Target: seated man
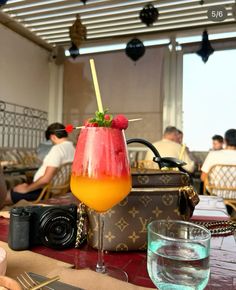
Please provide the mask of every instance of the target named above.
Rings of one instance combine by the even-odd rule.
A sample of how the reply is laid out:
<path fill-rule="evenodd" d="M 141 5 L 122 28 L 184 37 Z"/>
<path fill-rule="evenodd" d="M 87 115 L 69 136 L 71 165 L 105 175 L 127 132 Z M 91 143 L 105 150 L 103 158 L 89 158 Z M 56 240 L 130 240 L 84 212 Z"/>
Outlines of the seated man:
<path fill-rule="evenodd" d="M 183 143 L 183 132 L 181 130 L 177 129 L 178 133 L 177 135 L 177 139 L 176 142 L 180 144 L 182 147 L 181 151 L 178 157 L 178 159 L 182 160 L 183 156 L 182 156 L 185 151 L 186 151 L 186 153 L 193 162 L 194 160 L 195 165 L 196 165 L 198 160 L 195 157 L 191 152 L 187 146 Z"/>
<path fill-rule="evenodd" d="M 37 156 L 37 158 L 41 161 L 43 161 L 45 157 L 48 153 L 53 145 L 51 141 L 50 140 L 46 140 L 42 142 L 41 142 L 37 148 L 36 150 Z"/>
<path fill-rule="evenodd" d="M 182 167 L 188 172 L 191 173 L 194 171 L 195 166 L 194 162 L 190 157 L 188 153 L 188 150 L 184 150 L 187 148 L 182 146 L 184 145 L 179 144 L 179 131 L 176 127 L 170 126 L 168 126 L 165 130 L 163 135 L 163 139 L 159 141 L 153 143 L 153 144 L 156 148 L 162 157 L 173 157 L 179 159 L 187 163 L 186 164 L 186 165 Z M 153 155 L 153 154 L 150 149 L 145 156 L 145 160 L 152 160 L 154 156 Z"/>
<path fill-rule="evenodd" d="M 25 183 L 15 186 L 13 190 L 8 193 L 6 200 L 7 204 L 11 203 L 15 203 L 22 199 L 30 201 L 36 200 L 42 189 L 46 185 L 51 181 L 57 170 L 62 164 L 73 161 L 75 150 L 73 144 L 68 139 L 68 133 L 64 130 L 65 126 L 59 123 L 53 123 L 46 129 L 45 135 L 46 139 L 51 141 L 54 144 L 47 155 L 45 157 L 41 166 L 34 175 L 33 182 L 30 184 Z"/>
<path fill-rule="evenodd" d="M 230 129 L 226 131 L 224 139 L 225 145 L 225 149 L 219 150 L 210 151 L 207 156 L 205 160 L 201 169 L 202 173 L 201 176 L 201 180 L 204 181 L 206 177 L 207 174 L 212 166 L 218 164 L 230 164 L 235 165 L 236 163 L 236 129 Z"/>

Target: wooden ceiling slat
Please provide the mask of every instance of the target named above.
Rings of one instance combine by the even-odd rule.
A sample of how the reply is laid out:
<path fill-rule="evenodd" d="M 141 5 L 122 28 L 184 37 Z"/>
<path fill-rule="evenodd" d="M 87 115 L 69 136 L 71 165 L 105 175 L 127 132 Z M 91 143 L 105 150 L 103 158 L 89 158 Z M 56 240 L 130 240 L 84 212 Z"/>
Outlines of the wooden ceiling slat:
<path fill-rule="evenodd" d="M 7 2 L 4 6 L 4 8 L 14 8 L 14 7 L 23 5 L 28 4 L 32 4 L 36 2 L 33 0 L 25 0 L 21 2 L 12 2 L 14 3 L 10 2 Z M 40 2 L 42 2 L 41 0 Z"/>
<path fill-rule="evenodd" d="M 8 4 L 3 7 L 7 9 L 9 8 L 11 13 L 32 12 L 38 10 L 44 9 L 48 9 L 55 8 L 53 9 L 58 10 L 62 9 L 60 7 L 67 5 L 75 4 L 79 6 L 83 6 L 83 3 L 79 1 L 70 0 L 64 1 L 66 0 L 60 0 L 62 1 L 58 2 L 45 3 L 45 1 L 37 1 L 39 3 L 37 3 L 34 1 L 26 1 L 12 4 Z M 34 3 L 38 4 L 36 5 L 38 6 L 24 7 L 24 5 L 31 4 L 36 4 Z"/>
<path fill-rule="evenodd" d="M 137 9 L 137 12 L 141 11 L 142 8 L 145 3 L 144 2 L 142 6 L 141 4 L 143 3 L 137 3 L 129 1 L 130 2 L 119 1 L 115 0 L 117 1 L 111 1 L 106 5 L 100 5 L 104 2 L 101 3 L 88 5 L 83 5 L 81 6 L 81 3 L 77 3 L 78 6 L 83 8 L 79 9 L 64 9 L 62 13 L 65 12 L 65 13 L 69 13 L 69 15 L 75 15 L 79 13 L 81 16 L 81 18 L 86 18 L 86 16 L 91 16 L 91 14 L 96 14 L 94 11 L 86 11 L 90 8 L 98 7 L 97 8 L 97 14 L 101 13 L 104 13 L 104 11 L 111 11 L 118 14 L 121 8 L 123 10 L 122 5 L 125 5 L 124 8 L 126 10 L 132 7 Z M 177 4 L 170 5 L 165 7 L 166 6 L 162 6 L 160 9 L 160 13 L 166 9 L 177 9 L 186 10 L 190 8 L 190 10 L 193 5 L 195 5 L 195 9 L 197 9 L 203 7 L 207 7 L 213 4 L 222 2 L 222 0 L 208 0 L 208 2 L 204 5 L 200 5 L 199 2 L 195 2 L 191 3 L 191 2 L 185 4 L 185 3 L 180 2 Z M 65 17 L 64 15 L 60 16 L 57 16 L 58 11 L 57 10 L 57 6 L 59 5 L 54 4 L 54 9 L 52 14 L 47 11 L 34 14 L 35 17 L 40 16 L 47 18 L 52 18 Z M 30 21 L 34 21 L 32 16 L 17 15 L 17 19 L 26 19 L 24 20 L 28 22 Z M 110 2 L 117 4 L 120 2 L 121 7 L 117 7 L 113 8 L 109 6 L 113 3 L 110 3 Z M 156 1 L 151 2 L 154 4 L 159 3 Z M 145 0 L 139 0 L 143 2 L 145 1 L 148 2 Z M 228 1 L 228 2 L 234 3 L 230 0 L 229 0 Z"/>
<path fill-rule="evenodd" d="M 127 25 L 127 24 L 120 25 L 114 26 L 109 26 L 105 28 L 96 28 L 92 29 L 88 27 L 87 28 L 87 34 L 88 36 L 96 34 L 103 33 L 121 31 L 140 29 L 144 29 L 148 30 L 149 28 L 139 20 L 137 23 Z M 175 19 L 171 19 L 171 24 L 168 25 L 190 23 L 201 20 L 207 20 L 207 16 L 202 15 L 198 16 L 193 15 L 189 15 L 186 17 L 181 19 L 177 18 Z M 169 20 L 161 20 L 157 22 L 149 29 L 153 29 L 153 27 L 162 27 L 168 24 Z M 69 28 L 67 34 L 69 38 Z M 50 34 L 49 38 L 52 38 Z M 45 39 L 47 39 L 47 36 L 45 36 Z M 64 36 L 65 32 L 63 32 Z"/>
<path fill-rule="evenodd" d="M 69 29 L 69 28 L 71 25 L 71 23 L 68 23 L 62 26 L 59 25 L 59 26 L 51 29 L 47 26 L 44 28 L 46 29 L 42 29 L 38 30 L 32 29 L 32 31 L 34 31 L 40 35 L 40 33 L 54 33 L 54 31 L 65 29 Z"/>
<path fill-rule="evenodd" d="M 184 23 L 185 22 L 175 24 L 171 24 L 160 26 L 162 25 L 150 27 L 146 29 L 146 28 L 139 27 L 141 28 L 133 28 L 127 29 L 129 28 L 119 31 L 114 31 L 100 32 L 92 33 L 87 35 L 87 39 L 99 38 L 104 37 L 104 38 L 111 37 L 119 36 L 128 35 L 132 36 L 140 34 L 151 33 L 163 31 L 166 31 L 166 26 L 167 26 L 169 31 L 172 31 L 178 29 L 191 27 L 195 27 L 214 24 L 215 23 L 213 23 L 206 19 L 207 20 L 194 20 Z M 68 37 L 69 39 L 69 35 L 64 34 L 60 35 L 57 35 L 54 40 L 55 42 L 61 38 Z M 46 39 L 52 39 L 55 37 L 43 37 Z M 232 19 L 230 19 L 226 22 L 233 23 Z M 108 36 L 103 36 L 106 35 Z"/>
<path fill-rule="evenodd" d="M 118 13 L 115 15 L 109 15 L 111 14 L 100 16 L 96 16 L 96 13 L 81 13 L 81 19 L 84 24 L 89 23 L 90 23 L 92 17 L 96 22 L 99 19 L 105 22 L 107 17 L 121 17 L 126 14 L 126 17 L 129 17 L 129 13 L 131 15 L 137 14 L 135 15 L 138 16 L 140 10 L 139 9 L 135 12 L 131 13 L 133 12 L 126 11 L 128 12 L 122 12 L 118 10 L 114 9 L 114 12 Z M 201 11 L 205 12 L 208 6 L 203 6 L 199 5 L 194 8 L 195 9 L 190 9 L 189 5 L 187 6 L 183 6 L 184 8 L 176 12 L 165 12 L 165 16 L 168 17 L 168 15 L 174 15 L 174 14 L 178 15 L 178 13 L 182 13 L 186 10 L 186 13 L 193 13 L 196 11 Z M 50 19 L 52 17 L 48 17 L 48 19 L 47 20 L 43 19 L 39 20 L 31 20 L 27 19 L 22 23 L 26 23 L 32 25 L 33 23 L 37 23 L 44 22 Z M 73 16 L 57 16 L 55 21 L 59 21 L 61 19 L 70 18 Z M 163 15 L 163 13 L 161 9 L 160 12 L 160 19 Z M 74 15 L 74 20 L 76 16 L 76 13 L 72 15 Z M 226 6 L 229 7 L 231 6 Z"/>
<path fill-rule="evenodd" d="M 162 27 L 151 27 L 153 28 L 147 30 L 141 29 L 136 29 L 129 31 L 121 31 L 114 33 L 107 33 L 107 35 L 104 33 L 99 33 L 88 36 L 88 39 L 102 38 L 115 37 L 120 37 L 124 35 L 135 35 L 139 35 L 163 31 L 169 31 L 167 32 L 182 30 L 180 29 L 185 29 L 197 27 L 202 27 L 206 28 L 206 26 L 209 26 L 214 25 L 216 24 L 210 21 L 194 21 L 196 22 L 182 24 L 174 25 L 169 25 Z M 230 20 L 228 20 L 224 22 L 226 23 L 230 23 L 234 24 L 234 21 Z"/>
<path fill-rule="evenodd" d="M 127 13 L 124 21 L 121 17 L 117 17 L 118 20 L 114 20 L 112 21 L 111 22 L 110 17 L 97 17 L 95 22 L 94 24 L 86 24 L 87 22 L 89 23 L 89 21 L 82 21 L 85 26 L 86 26 L 88 30 L 93 29 L 108 27 L 115 27 L 120 25 L 120 21 L 125 23 L 121 25 L 125 25 L 129 26 L 128 22 L 130 21 L 131 26 L 133 24 L 141 23 L 140 19 L 136 13 Z M 187 19 L 197 15 L 201 15 L 206 16 L 207 12 L 208 11 L 204 8 L 200 7 L 198 8 L 193 10 L 187 10 L 186 12 L 182 11 L 174 12 L 170 12 L 167 14 L 160 14 L 159 18 L 155 25 L 159 23 L 163 20 L 168 21 L 169 18 L 171 22 L 176 20 L 179 21 L 179 18 L 183 19 Z M 50 26 L 54 26 L 54 24 L 50 24 L 52 25 L 42 25 L 42 29 L 46 26 L 50 29 Z M 96 27 L 96 22 L 97 20 L 97 26 L 99 27 Z M 68 20 L 69 24 L 71 20 Z M 34 24 L 32 22 L 32 28 Z"/>
<path fill-rule="evenodd" d="M 208 8 L 220 4 L 227 8 L 229 15 L 224 23 L 235 22 L 231 16 L 231 6 L 235 4 L 235 0 L 207 0 L 204 5 L 200 5 L 200 0 L 161 0 L 157 1 L 143 0 L 90 0 L 84 5 L 80 0 L 71 0 L 55 2 L 55 3 L 45 0 L 38 1 L 30 0 L 16 3 L 7 3 L 2 10 L 12 9 L 5 14 L 15 16 L 16 21 L 11 18 L 17 25 L 24 27 L 25 30 L 33 31 L 35 35 L 47 44 L 47 40 L 53 43 L 53 38 L 56 43 L 62 37 L 68 38 L 68 43 L 70 43 L 69 34 L 69 28 L 76 19 L 76 13 L 80 14 L 82 23 L 86 26 L 88 39 L 94 39 L 99 38 L 104 39 L 116 37 L 125 37 L 133 34 L 137 35 L 135 36 L 153 33 L 160 33 L 163 31 L 170 32 L 185 29 L 192 26 L 197 28 L 203 26 L 222 26 L 223 23 L 213 23 L 207 19 L 207 12 Z M 158 20 L 153 26 L 149 27 L 143 24 L 139 18 L 139 13 L 144 5 L 152 2 L 158 8 L 160 14 Z M 29 4 L 38 4 L 37 6 L 29 7 L 23 7 Z M 130 11 L 130 9 L 135 9 L 135 11 Z"/>
<path fill-rule="evenodd" d="M 12 12 L 19 19 L 25 19 L 25 21 L 29 21 L 37 18 L 38 17 L 51 18 L 58 17 L 57 14 L 68 15 L 74 15 L 78 14 L 83 15 L 88 15 L 96 13 L 100 13 L 106 11 L 110 12 L 115 11 L 123 9 L 129 9 L 137 6 L 137 10 L 141 10 L 145 4 L 146 0 L 124 1 L 109 1 L 105 0 L 105 4 L 102 2 L 97 4 L 85 5 L 81 2 L 74 3 L 74 7 L 69 6 L 66 8 L 67 4 L 62 5 L 58 5 L 54 4 L 54 8 L 53 5 L 48 12 L 46 7 L 44 10 L 32 8 L 29 12 L 35 12 L 31 14 L 24 14 L 27 10 L 20 11 L 18 14 L 18 11 Z M 119 5 L 118 7 L 114 7 L 111 5 Z M 154 5 L 157 1 L 153 1 Z M 137 4 L 136 1 L 140 1 Z"/>

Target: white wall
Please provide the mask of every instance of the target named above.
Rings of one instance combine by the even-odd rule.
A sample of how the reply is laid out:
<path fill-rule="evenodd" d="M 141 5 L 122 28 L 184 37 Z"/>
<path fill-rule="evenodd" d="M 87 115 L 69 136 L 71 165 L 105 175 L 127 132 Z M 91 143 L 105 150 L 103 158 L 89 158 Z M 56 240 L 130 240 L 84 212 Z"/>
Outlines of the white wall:
<path fill-rule="evenodd" d="M 18 104 L 19 105 L 27 106 L 46 111 L 48 111 L 49 101 L 49 66 L 48 64 L 49 52 L 23 37 L 17 34 L 4 26 L 0 25 L 0 100 Z"/>
<path fill-rule="evenodd" d="M 162 112 L 163 102 L 162 97 L 163 81 L 162 83 L 163 69 L 164 47 L 154 47 L 152 48 L 147 48 L 143 57 L 135 63 L 127 57 L 124 51 L 119 51 L 86 56 L 79 56 L 74 60 L 66 61 L 64 69 L 64 122 L 73 124 L 77 126 L 83 124 L 83 120 L 94 115 L 94 113 L 97 109 L 97 105 L 89 63 L 89 58 L 94 58 L 104 109 L 109 107 L 109 112 L 115 115 L 121 113 L 126 115 L 130 119 L 143 117 L 142 121 L 131 123 L 126 131 L 126 137 L 140 137 L 152 141 L 160 139 L 162 134 Z"/>
<path fill-rule="evenodd" d="M 163 123 L 163 64 L 166 47 L 148 47 L 143 57 L 135 63 L 125 55 L 124 51 L 111 52 L 85 56 L 80 56 L 75 60 L 65 61 L 64 72 L 64 81 L 62 83 L 63 69 L 49 63 L 49 52 L 5 27 L 0 25 L 0 100 L 31 107 L 49 112 L 49 122 L 61 121 L 60 117 L 63 112 L 63 122 L 81 125 L 84 119 L 92 116 L 97 109 L 95 94 L 89 64 L 89 58 L 93 57 L 95 61 L 104 108 L 109 108 L 112 114 L 124 113 L 129 119 L 142 117 L 144 119 L 140 122 L 131 123 L 126 133 L 127 137 L 142 137 L 152 142 L 161 138 Z M 63 92 L 61 89 L 64 84 Z"/>

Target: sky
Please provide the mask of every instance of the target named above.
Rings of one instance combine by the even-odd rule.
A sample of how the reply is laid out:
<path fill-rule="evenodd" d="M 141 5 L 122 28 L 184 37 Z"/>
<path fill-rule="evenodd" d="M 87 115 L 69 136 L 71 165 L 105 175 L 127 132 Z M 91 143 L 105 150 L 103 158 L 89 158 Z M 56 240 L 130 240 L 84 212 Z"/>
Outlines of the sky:
<path fill-rule="evenodd" d="M 232 128 L 236 128 L 236 50 L 234 49 L 214 52 L 205 64 L 202 60 L 196 53 L 184 55 L 183 82 L 183 123 L 184 141 L 191 151 L 208 151 L 211 147 L 212 142 L 211 137 L 216 134 L 224 135 L 225 130 Z"/>

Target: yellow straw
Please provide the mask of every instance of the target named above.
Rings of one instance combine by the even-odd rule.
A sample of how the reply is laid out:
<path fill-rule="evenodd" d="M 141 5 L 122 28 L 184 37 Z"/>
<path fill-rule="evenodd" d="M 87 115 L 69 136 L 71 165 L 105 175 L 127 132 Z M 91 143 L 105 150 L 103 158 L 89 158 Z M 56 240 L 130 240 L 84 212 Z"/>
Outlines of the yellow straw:
<path fill-rule="evenodd" d="M 95 92 L 97 101 L 98 109 L 99 112 L 103 112 L 103 109 L 101 97 L 98 83 L 96 71 L 95 66 L 94 59 L 90 59 L 90 66 L 92 74 L 93 81 L 94 85 Z"/>
<path fill-rule="evenodd" d="M 141 118 L 137 118 L 135 119 L 131 119 L 127 120 L 130 122 L 139 121 L 143 119 Z"/>
<path fill-rule="evenodd" d="M 184 152 L 186 148 L 186 145 L 184 144 L 182 144 L 181 150 L 179 154 L 179 159 L 182 160 Z"/>

